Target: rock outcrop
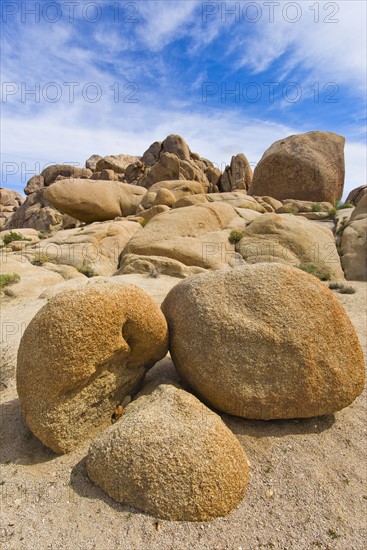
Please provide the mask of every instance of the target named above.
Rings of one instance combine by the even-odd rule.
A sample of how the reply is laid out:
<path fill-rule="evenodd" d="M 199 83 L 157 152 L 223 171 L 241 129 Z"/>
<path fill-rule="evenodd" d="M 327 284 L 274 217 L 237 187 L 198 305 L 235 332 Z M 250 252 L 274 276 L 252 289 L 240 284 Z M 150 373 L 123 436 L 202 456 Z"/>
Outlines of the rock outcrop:
<path fill-rule="evenodd" d="M 226 166 L 225 170 L 220 179 L 219 187 L 221 191 L 226 192 L 234 191 L 240 189 L 248 190 L 251 184 L 253 177 L 253 173 L 247 158 L 242 154 L 238 154 L 232 157 L 230 166 Z"/>
<path fill-rule="evenodd" d="M 141 396 L 127 407 L 120 421 L 102 434 L 91 444 L 87 460 L 88 476 L 115 500 L 163 519 L 185 521 L 203 521 L 228 514 L 243 498 L 248 480 L 248 462 L 241 445 L 219 417 L 188 393 L 171 385 L 161 385 L 149 395 Z"/>
<path fill-rule="evenodd" d="M 356 206 L 361 199 L 367 194 L 367 185 L 361 185 L 361 186 L 352 190 L 349 194 L 345 202 L 353 205 Z"/>
<path fill-rule="evenodd" d="M 214 164 L 196 154 L 191 152 L 187 144 L 181 136 L 175 135 L 170 135 L 162 142 L 156 142 L 152 144 L 139 160 L 126 168 L 124 177 L 128 183 L 132 183 L 149 189 L 153 184 L 167 180 L 185 180 L 196 181 L 202 184 L 205 192 L 213 191 L 217 191 L 221 175 L 221 171 L 214 166 Z"/>
<path fill-rule="evenodd" d="M 315 131 L 304 134 L 294 135 L 278 141 L 266 150 L 255 170 L 252 183 L 249 192 L 253 195 L 269 195 L 277 199 L 295 199 L 320 202 L 325 201 L 335 204 L 342 197 L 345 173 L 344 154 L 345 138 L 335 133 Z"/>
<path fill-rule="evenodd" d="M 331 230 L 304 218 L 288 214 L 278 214 L 268 213 L 258 217 L 243 230 L 243 237 L 236 246 L 236 251 L 240 253 L 244 260 L 250 264 L 268 262 L 285 263 L 296 266 L 303 264 L 314 264 L 324 273 L 326 278 L 337 280 L 343 280 L 344 276 L 336 246 L 334 237 Z"/>
<path fill-rule="evenodd" d="M 91 268 L 96 275 L 111 276 L 118 268 L 120 254 L 134 234 L 142 229 L 140 223 L 124 220 L 112 222 L 97 222 L 84 227 L 60 231 L 51 237 L 43 240 L 34 246 L 28 246 L 23 255 L 31 261 L 39 256 L 57 264 L 70 265 L 80 269 L 84 267 Z"/>
<path fill-rule="evenodd" d="M 240 255 L 236 253 L 233 245 L 228 242 L 228 238 L 232 222 L 241 219 L 233 207 L 224 203 L 217 202 L 174 209 L 159 214 L 153 217 L 142 231 L 133 236 L 122 253 L 121 258 L 119 273 L 148 272 L 155 269 L 164 274 L 181 277 L 202 272 L 205 269 L 220 269 L 243 261 Z"/>
<path fill-rule="evenodd" d="M 183 280 L 171 290 L 162 305 L 169 327 L 171 356 L 179 373 L 205 401 L 220 410 L 240 417 L 265 420 L 309 417 L 330 414 L 351 404 L 363 390 L 365 378 L 364 358 L 355 329 L 345 311 L 332 292 L 315 277 L 292 267 L 280 264 L 259 264 L 203 274 Z"/>
<path fill-rule="evenodd" d="M 16 210 L 12 216 L 7 222 L 3 229 L 32 228 L 44 232 L 53 232 L 61 227 L 63 215 L 46 200 L 44 195 L 45 189 L 41 189 L 29 195 L 21 206 Z"/>
<path fill-rule="evenodd" d="M 342 264 L 347 280 L 358 280 L 367 281 L 367 193 L 358 202 L 356 208 L 352 213 L 348 222 L 342 230 L 341 245 Z"/>
<path fill-rule="evenodd" d="M 102 282 L 100 285 L 92 285 L 76 290 L 58 293 L 38 312 L 26 329 L 22 337 L 18 353 L 17 370 L 17 389 L 23 416 L 30 429 L 44 444 L 57 453 L 69 452 L 86 439 L 110 423 L 111 415 L 117 405 L 138 386 L 148 369 L 167 354 L 168 335 L 166 322 L 157 304 L 143 291 L 133 285 Z"/>
<path fill-rule="evenodd" d="M 4 227 L 11 218 L 16 210 L 23 204 L 24 198 L 17 192 L 13 190 L 1 187 L 0 188 L 0 230 Z"/>

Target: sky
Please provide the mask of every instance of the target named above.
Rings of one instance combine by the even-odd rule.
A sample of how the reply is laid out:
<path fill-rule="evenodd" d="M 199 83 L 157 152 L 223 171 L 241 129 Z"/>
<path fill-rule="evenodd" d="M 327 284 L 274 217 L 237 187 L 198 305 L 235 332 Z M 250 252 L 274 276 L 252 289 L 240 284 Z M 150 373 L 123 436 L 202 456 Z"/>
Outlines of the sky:
<path fill-rule="evenodd" d="M 81 166 L 91 154 L 142 154 L 153 141 L 161 141 L 169 134 L 181 134 L 192 150 L 211 160 L 223 170 L 233 154 L 244 153 L 254 168 L 267 148 L 275 141 L 290 135 L 315 130 L 335 132 L 346 137 L 346 176 L 344 197 L 351 189 L 366 183 L 366 3 L 362 0 L 329 2 L 289 1 L 226 2 L 187 0 L 102 1 L 74 0 L 41 1 L 1 0 L 1 185 L 22 191 L 28 179 L 50 164 L 65 163 Z"/>

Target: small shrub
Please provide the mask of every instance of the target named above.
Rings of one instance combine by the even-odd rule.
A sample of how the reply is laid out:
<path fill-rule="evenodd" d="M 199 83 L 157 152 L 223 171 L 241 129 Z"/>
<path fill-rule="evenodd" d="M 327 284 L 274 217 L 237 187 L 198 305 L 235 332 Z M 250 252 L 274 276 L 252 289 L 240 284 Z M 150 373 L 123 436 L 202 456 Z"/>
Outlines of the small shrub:
<path fill-rule="evenodd" d="M 341 294 L 354 294 L 356 291 L 356 289 L 350 286 L 346 286 L 343 284 L 339 282 L 332 282 L 328 285 L 331 290 L 334 290 L 340 293 Z"/>
<path fill-rule="evenodd" d="M 336 234 L 338 236 L 342 236 L 343 233 L 346 228 L 348 222 L 348 218 L 345 217 L 344 216 L 340 222 L 340 226 L 337 231 Z"/>
<path fill-rule="evenodd" d="M 337 212 L 337 209 L 334 207 L 333 207 L 328 210 L 328 214 L 332 217 L 336 217 L 335 216 Z"/>
<path fill-rule="evenodd" d="M 336 282 L 333 282 L 329 283 L 329 289 L 334 290 L 339 290 L 343 287 L 342 283 Z"/>
<path fill-rule="evenodd" d="M 81 273 L 87 277 L 90 278 L 97 276 L 99 275 L 97 274 L 91 266 L 86 265 L 84 266 L 78 266 L 76 269 Z"/>
<path fill-rule="evenodd" d="M 312 206 L 312 212 L 321 212 L 322 210 L 322 208 L 321 204 L 317 203 L 313 203 Z"/>
<path fill-rule="evenodd" d="M 339 290 L 340 294 L 354 294 L 356 293 L 356 289 L 350 286 L 342 286 L 344 287 Z"/>
<path fill-rule="evenodd" d="M 346 208 L 353 208 L 354 206 L 350 203 L 347 202 L 343 203 L 343 202 L 339 200 L 335 205 L 336 210 L 340 210 Z"/>
<path fill-rule="evenodd" d="M 47 262 L 49 262 L 49 260 L 47 256 L 43 254 L 39 253 L 40 254 L 35 255 L 33 259 L 29 262 L 33 265 L 36 266 L 42 266 Z"/>
<path fill-rule="evenodd" d="M 244 232 L 239 230 L 232 230 L 230 234 L 228 239 L 231 244 L 236 244 L 243 238 L 244 234 Z"/>
<path fill-rule="evenodd" d="M 139 221 L 141 222 L 139 222 L 142 227 L 145 227 L 147 225 L 148 221 L 149 220 L 143 219 L 141 220 Z"/>
<path fill-rule="evenodd" d="M 5 246 L 15 241 L 32 241 L 32 239 L 26 237 L 18 233 L 11 231 L 10 233 L 5 235 L 2 237 L 3 243 Z"/>
<path fill-rule="evenodd" d="M 20 276 L 18 274 L 14 273 L 12 274 L 4 274 L 0 275 L 0 288 L 2 288 L 8 285 L 13 284 L 19 281 L 20 280 Z"/>
<path fill-rule="evenodd" d="M 299 264 L 298 268 L 312 275 L 313 275 L 323 281 L 327 281 L 331 279 L 330 273 L 328 272 L 324 269 L 313 263 L 307 263 L 303 264 Z"/>

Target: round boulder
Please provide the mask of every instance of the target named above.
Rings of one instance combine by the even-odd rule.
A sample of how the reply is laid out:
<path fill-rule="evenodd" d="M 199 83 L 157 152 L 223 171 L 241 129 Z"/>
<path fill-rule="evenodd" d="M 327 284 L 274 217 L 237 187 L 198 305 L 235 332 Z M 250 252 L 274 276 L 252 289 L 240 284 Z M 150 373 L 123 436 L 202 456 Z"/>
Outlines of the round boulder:
<path fill-rule="evenodd" d="M 149 395 L 141 396 L 127 407 L 121 419 L 114 425 L 103 433 L 92 443 L 87 460 L 87 469 L 89 477 L 116 501 L 129 505 L 163 519 L 185 521 L 203 521 L 228 514 L 243 498 L 248 481 L 248 461 L 240 443 L 216 414 L 211 411 L 190 394 L 171 385 L 161 385 Z"/>
<path fill-rule="evenodd" d="M 168 346 L 167 324 L 157 304 L 141 289 L 133 285 L 102 282 L 97 285 L 89 285 L 83 288 L 59 293 L 38 312 L 26 329 L 20 343 L 17 364 L 17 387 L 22 413 L 31 431 L 47 446 L 57 453 L 69 452 L 85 439 L 109 423 L 116 405 L 134 390 L 144 377 L 146 371 L 166 355 Z"/>
<path fill-rule="evenodd" d="M 345 311 L 331 291 L 315 277 L 288 265 L 264 263 L 201 274 L 181 282 L 170 291 L 162 305 L 169 327 L 171 356 L 178 371 L 204 400 L 224 412 L 246 418 L 266 420 L 309 417 L 330 414 L 347 406 L 362 392 L 365 379 L 363 354 L 354 328 Z"/>

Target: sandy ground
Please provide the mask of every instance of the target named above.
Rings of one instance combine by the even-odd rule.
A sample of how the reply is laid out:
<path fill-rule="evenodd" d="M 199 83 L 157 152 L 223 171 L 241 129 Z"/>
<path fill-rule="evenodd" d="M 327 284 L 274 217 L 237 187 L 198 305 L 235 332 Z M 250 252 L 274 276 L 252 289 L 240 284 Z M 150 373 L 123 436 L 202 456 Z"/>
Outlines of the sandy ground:
<path fill-rule="evenodd" d="M 323 549 L 358 550 L 366 547 L 367 523 L 366 392 L 348 408 L 332 416 L 302 420 L 269 422 L 249 421 L 226 415 L 220 415 L 241 442 L 251 462 L 251 475 L 247 495 L 239 506 L 227 517 L 214 520 L 209 523 L 191 523 L 162 521 L 116 503 L 90 482 L 85 471 L 85 458 L 89 443 L 67 455 L 59 457 L 43 446 L 30 432 L 20 416 L 14 378 L 11 374 L 15 352 L 24 328 L 45 301 L 37 299 L 29 302 L 5 300 L 2 309 L 2 337 L 3 359 L 9 363 L 9 379 L 1 390 L 1 434 L 0 469 L 1 511 L 0 546 L 5 549 L 149 549 L 180 549 L 243 550 L 259 548 L 292 549 Z M 356 295 L 337 295 L 356 327 L 365 353 L 367 332 L 366 319 L 367 292 L 365 283 L 349 283 L 357 289 Z M 147 381 L 168 381 L 178 379 L 168 356 L 148 373 Z M 171 285 L 157 280 L 145 284 L 159 302 Z"/>

